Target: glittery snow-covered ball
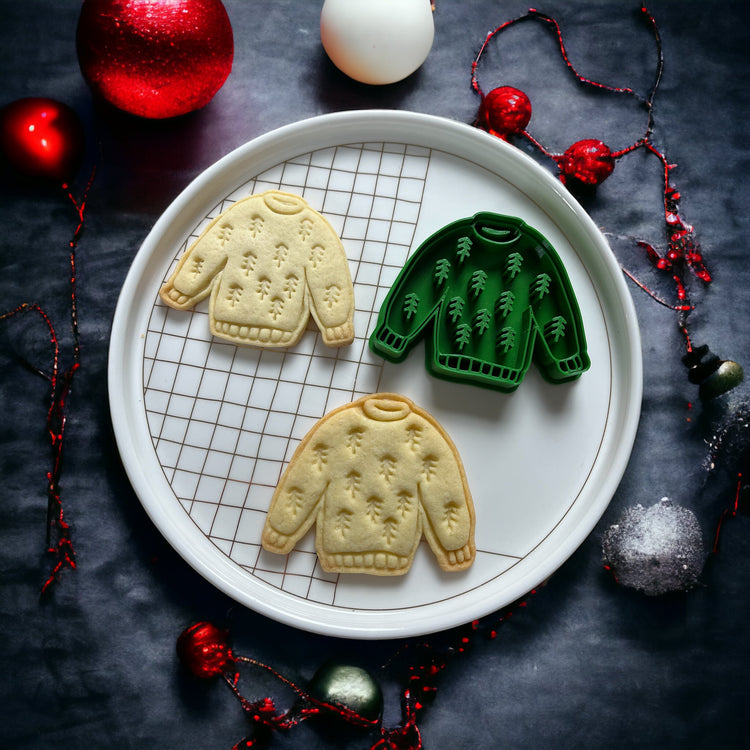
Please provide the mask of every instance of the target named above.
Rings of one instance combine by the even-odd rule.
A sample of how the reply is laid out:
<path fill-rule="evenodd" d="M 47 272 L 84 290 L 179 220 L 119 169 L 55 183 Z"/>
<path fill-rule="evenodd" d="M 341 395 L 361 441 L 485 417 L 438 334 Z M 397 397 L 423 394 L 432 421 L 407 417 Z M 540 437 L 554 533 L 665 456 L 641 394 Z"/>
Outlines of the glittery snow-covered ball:
<path fill-rule="evenodd" d="M 602 546 L 604 563 L 620 584 L 654 596 L 673 591 L 687 591 L 696 585 L 705 561 L 705 554 L 701 531 L 697 519 L 692 511 L 672 504 L 668 497 L 647 509 L 639 504 L 627 510 L 621 520 L 605 532 Z"/>
<path fill-rule="evenodd" d="M 530 121 L 532 110 L 530 100 L 524 92 L 511 86 L 503 86 L 491 90 L 482 100 L 478 117 L 479 125 L 489 132 L 501 138 L 505 138 L 509 135 L 522 133 Z"/>
<path fill-rule="evenodd" d="M 613 171 L 615 164 L 615 159 L 609 147 L 601 141 L 596 139 L 585 139 L 575 143 L 568 148 L 563 155 L 556 158 L 560 172 L 561 179 L 565 184 L 576 183 L 591 186 L 596 186 L 602 183 Z"/>

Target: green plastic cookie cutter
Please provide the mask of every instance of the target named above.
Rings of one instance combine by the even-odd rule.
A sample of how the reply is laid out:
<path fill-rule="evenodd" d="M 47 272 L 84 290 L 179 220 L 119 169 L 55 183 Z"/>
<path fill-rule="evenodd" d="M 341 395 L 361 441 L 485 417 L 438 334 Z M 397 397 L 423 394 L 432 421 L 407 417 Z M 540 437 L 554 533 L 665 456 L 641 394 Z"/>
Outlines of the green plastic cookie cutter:
<path fill-rule="evenodd" d="M 401 362 L 421 337 L 426 339 L 426 369 L 436 376 L 510 392 L 518 388 L 533 359 L 545 379 L 555 384 L 575 380 L 590 367 L 580 309 L 561 259 L 546 237 L 517 217 L 483 212 L 447 225 L 424 241 L 409 258 L 391 288 L 379 312 L 377 327 L 368 341 L 372 350 L 391 362 Z"/>

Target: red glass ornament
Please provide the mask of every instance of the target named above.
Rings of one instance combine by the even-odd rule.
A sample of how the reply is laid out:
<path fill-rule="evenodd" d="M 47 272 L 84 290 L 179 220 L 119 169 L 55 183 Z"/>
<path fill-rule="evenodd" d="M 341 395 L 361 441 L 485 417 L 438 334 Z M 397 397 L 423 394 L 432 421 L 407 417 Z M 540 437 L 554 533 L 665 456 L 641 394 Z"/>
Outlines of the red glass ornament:
<path fill-rule="evenodd" d="M 5 159 L 16 171 L 29 177 L 61 182 L 71 180 L 80 166 L 84 151 L 84 131 L 77 114 L 69 106 L 49 98 L 30 97 L 17 100 L 8 104 L 0 110 L 0 149 Z"/>
<path fill-rule="evenodd" d="M 228 664 L 235 664 L 235 658 L 229 646 L 227 632 L 208 622 L 197 622 L 182 632 L 177 641 L 177 653 L 180 660 L 194 676 L 207 679 L 227 672 Z"/>
<path fill-rule="evenodd" d="M 503 86 L 491 90 L 482 100 L 479 111 L 479 125 L 492 134 L 504 139 L 511 135 L 523 132 L 530 121 L 532 110 L 529 98 L 523 91 L 510 86 Z"/>
<path fill-rule="evenodd" d="M 608 146 L 598 139 L 585 139 L 575 143 L 569 147 L 561 157 L 555 157 L 561 173 L 561 180 L 565 183 L 572 181 L 591 186 L 596 186 L 602 183 L 613 171 L 615 164 L 615 159 Z"/>
<path fill-rule="evenodd" d="M 161 119 L 185 114 L 207 105 L 223 84 L 231 71 L 234 51 L 232 27 L 221 0 L 175 0 L 156 2 L 152 0 L 84 0 L 77 29 L 77 52 L 82 73 L 92 90 L 117 108 L 144 118 Z"/>

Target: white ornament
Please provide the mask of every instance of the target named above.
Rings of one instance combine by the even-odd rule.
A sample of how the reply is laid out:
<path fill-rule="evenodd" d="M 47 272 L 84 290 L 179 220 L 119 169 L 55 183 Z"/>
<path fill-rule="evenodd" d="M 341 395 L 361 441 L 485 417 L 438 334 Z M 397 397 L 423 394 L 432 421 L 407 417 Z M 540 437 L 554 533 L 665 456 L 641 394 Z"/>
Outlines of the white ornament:
<path fill-rule="evenodd" d="M 420 67 L 429 54 L 434 38 L 434 22 L 430 0 L 325 0 L 321 11 L 320 30 L 323 47 L 335 66 L 351 78 L 363 83 L 379 85 L 393 83 L 404 79 Z"/>

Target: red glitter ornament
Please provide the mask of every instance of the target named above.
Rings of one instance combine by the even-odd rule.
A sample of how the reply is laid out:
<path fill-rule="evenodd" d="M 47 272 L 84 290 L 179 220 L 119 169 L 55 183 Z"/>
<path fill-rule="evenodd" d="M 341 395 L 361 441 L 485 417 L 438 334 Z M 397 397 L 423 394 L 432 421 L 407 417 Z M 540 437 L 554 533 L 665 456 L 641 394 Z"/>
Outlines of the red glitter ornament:
<path fill-rule="evenodd" d="M 608 146 L 598 139 L 584 139 L 575 143 L 568 148 L 561 157 L 555 157 L 560 171 L 560 178 L 563 183 L 574 181 L 584 185 L 596 186 L 602 183 L 613 171 L 615 164 L 615 159 Z"/>
<path fill-rule="evenodd" d="M 67 105 L 49 98 L 31 97 L 17 100 L 8 104 L 0 110 L 0 149 L 5 159 L 13 169 L 25 176 L 58 182 L 66 182 L 74 176 L 80 166 L 84 151 L 84 131 L 77 114 Z"/>
<path fill-rule="evenodd" d="M 160 119 L 186 114 L 208 104 L 223 84 L 231 71 L 234 51 L 232 27 L 221 0 L 172 0 L 168 2 L 149 0 L 84 0 L 77 29 L 77 52 L 82 73 L 92 90 L 119 109 L 145 118 Z"/>
<path fill-rule="evenodd" d="M 176 647 L 179 659 L 188 669 L 195 676 L 206 679 L 225 674 L 228 670 L 228 665 L 234 665 L 235 659 L 229 646 L 227 633 L 209 622 L 197 622 L 188 628 L 179 636 Z"/>
<path fill-rule="evenodd" d="M 508 136 L 518 134 L 524 131 L 530 120 L 532 112 L 530 100 L 524 92 L 511 86 L 502 86 L 492 90 L 482 98 L 478 116 L 478 124 L 490 133 L 504 139 Z"/>

